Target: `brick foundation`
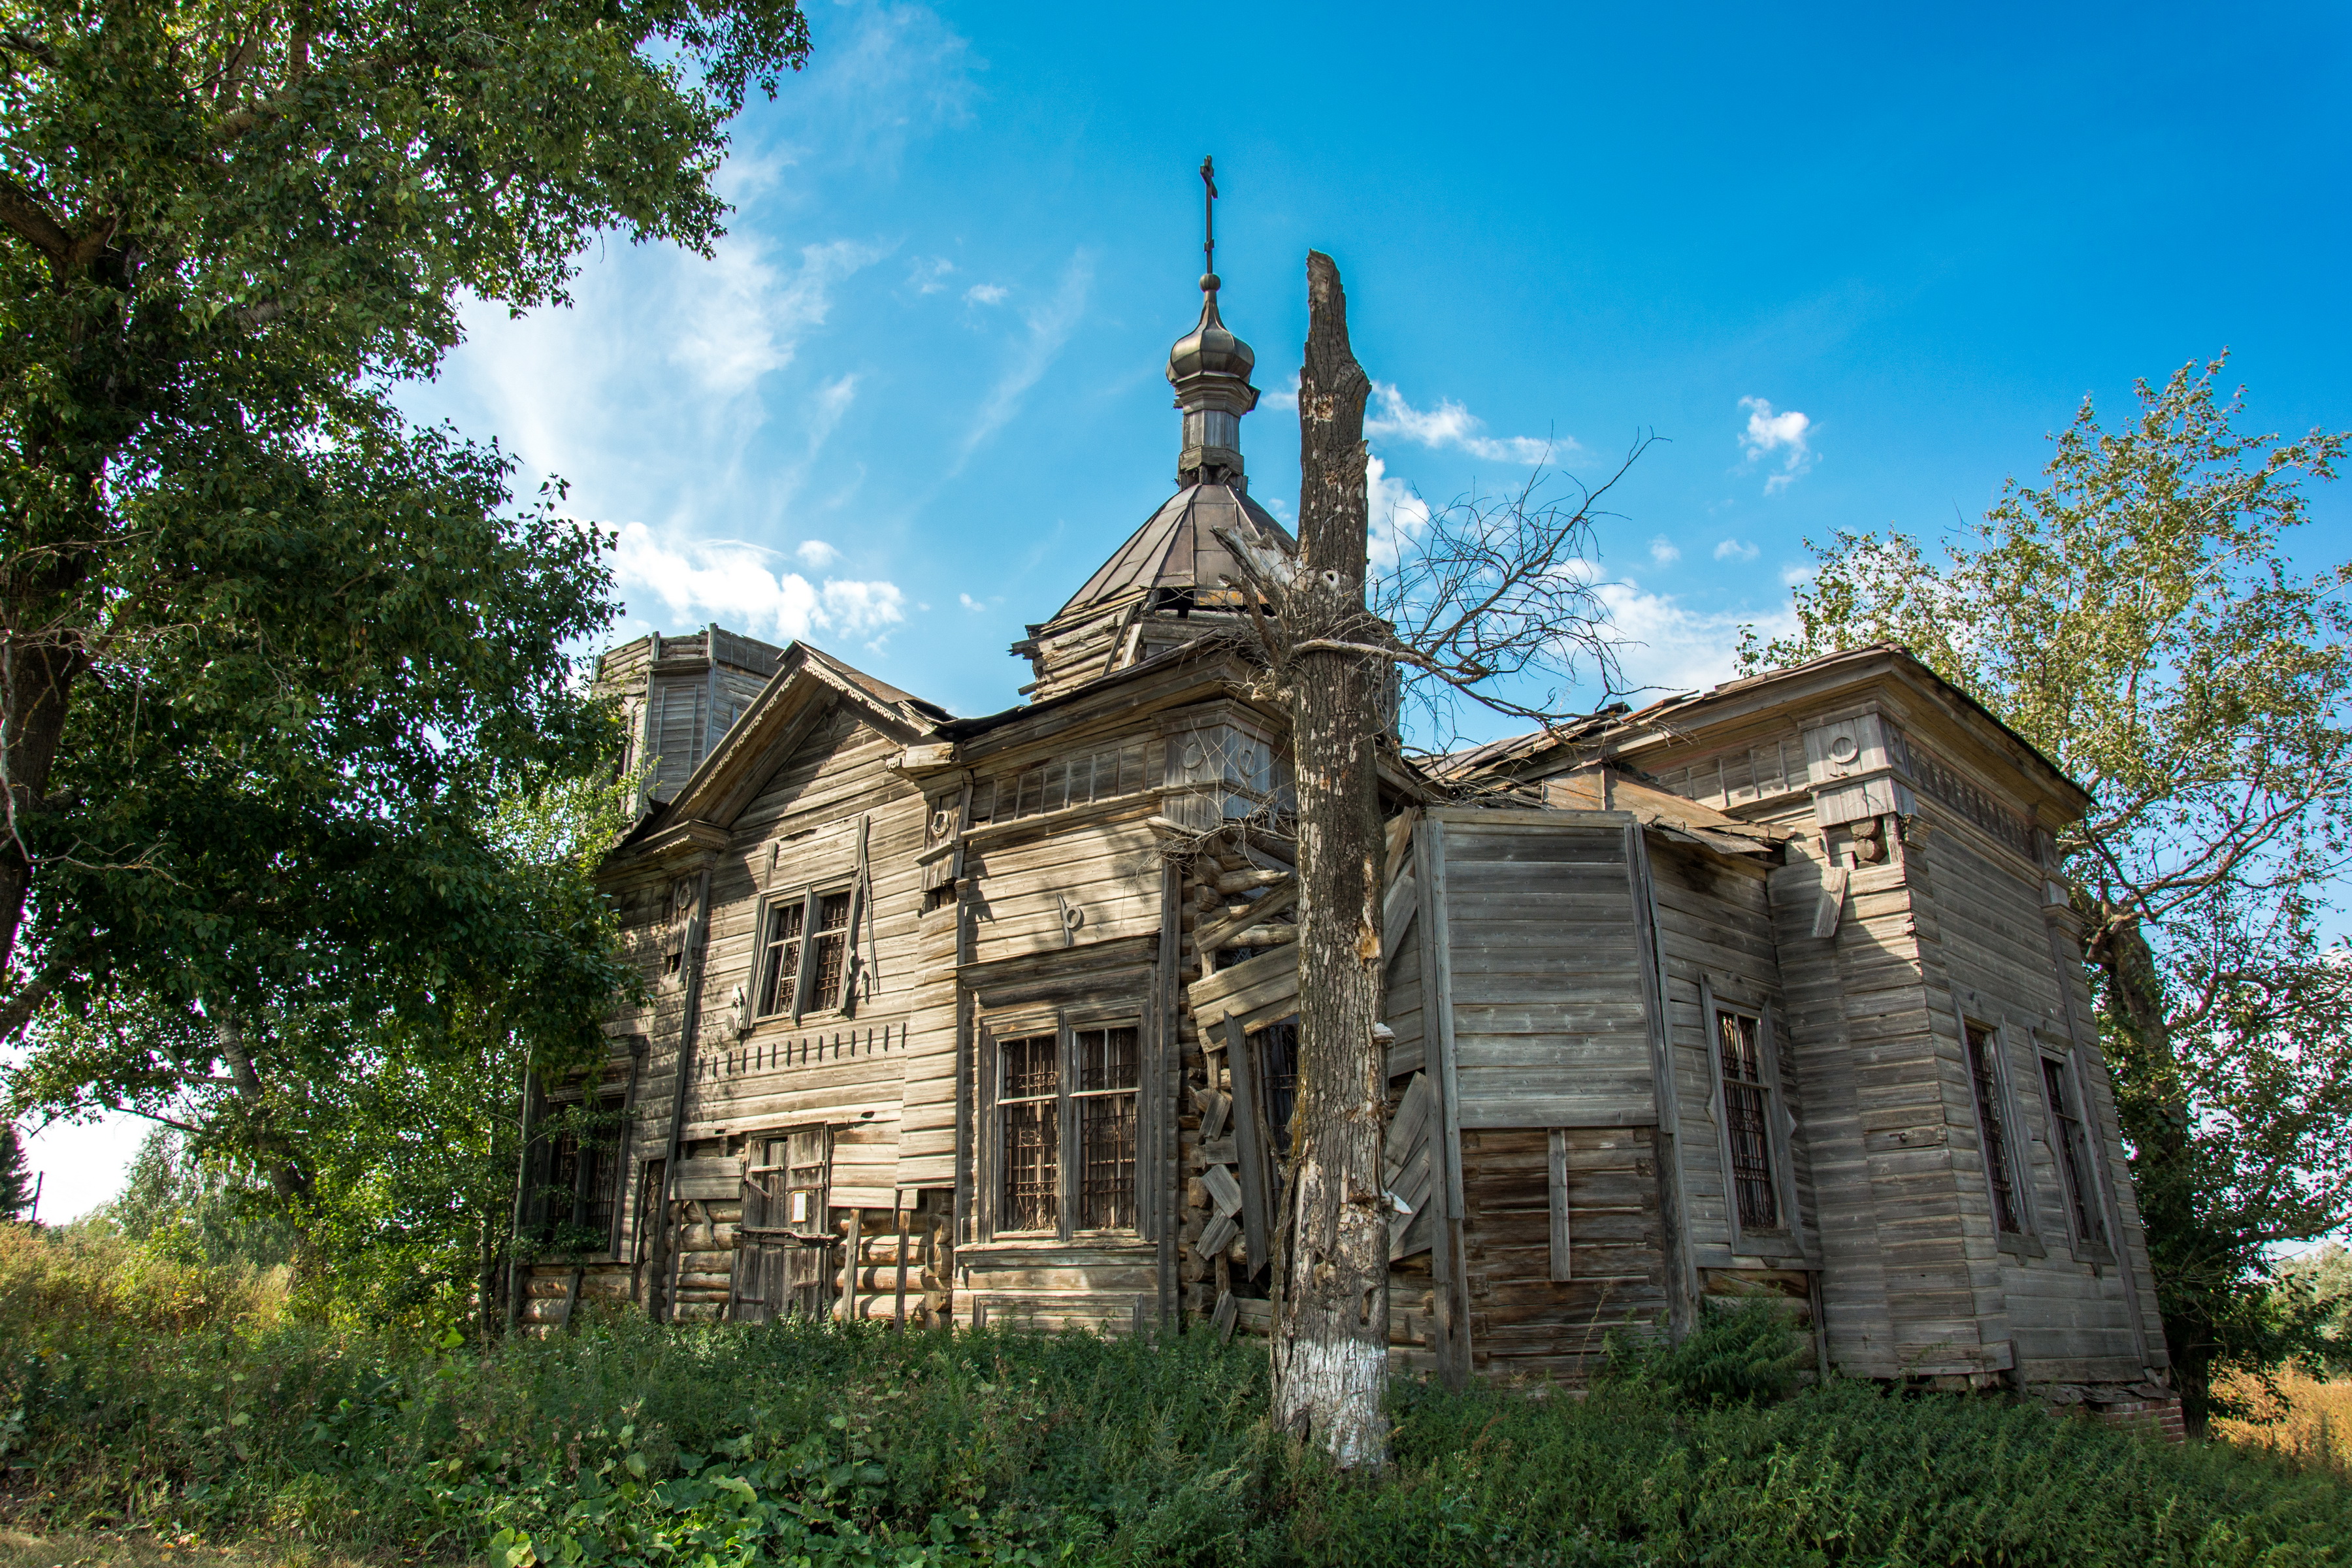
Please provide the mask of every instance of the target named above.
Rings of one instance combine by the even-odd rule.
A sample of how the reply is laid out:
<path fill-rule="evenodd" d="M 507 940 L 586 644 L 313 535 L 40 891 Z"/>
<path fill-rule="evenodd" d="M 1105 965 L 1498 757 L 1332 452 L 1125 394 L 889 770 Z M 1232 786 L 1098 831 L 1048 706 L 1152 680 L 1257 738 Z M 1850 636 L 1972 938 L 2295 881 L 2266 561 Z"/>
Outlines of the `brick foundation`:
<path fill-rule="evenodd" d="M 2055 1415 L 2077 1408 L 2091 1418 L 2110 1425 L 2144 1431 L 2174 1444 L 2186 1441 L 2185 1423 L 2179 1395 L 2157 1383 L 2128 1384 L 2043 1384 L 2029 1386 L 2025 1394 Z"/>

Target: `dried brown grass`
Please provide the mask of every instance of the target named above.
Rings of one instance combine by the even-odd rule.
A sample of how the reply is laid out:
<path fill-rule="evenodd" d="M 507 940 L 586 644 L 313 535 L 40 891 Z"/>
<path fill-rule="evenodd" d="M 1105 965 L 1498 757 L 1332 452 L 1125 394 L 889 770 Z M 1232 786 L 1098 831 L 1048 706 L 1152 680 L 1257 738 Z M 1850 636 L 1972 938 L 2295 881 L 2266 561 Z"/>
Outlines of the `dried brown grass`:
<path fill-rule="evenodd" d="M 2249 1374 L 2236 1373 L 2223 1383 L 2222 1392 L 2250 1406 L 2253 1419 L 2219 1419 L 2212 1424 L 2215 1434 L 2240 1447 L 2263 1449 L 2305 1467 L 2352 1479 L 2352 1381 L 2321 1381 L 2290 1366 L 2278 1376 L 2274 1392 Z"/>
<path fill-rule="evenodd" d="M 60 1229 L 0 1222 L 0 1318 L 15 1323 L 66 1328 L 108 1322 L 165 1334 L 208 1327 L 264 1326 L 281 1313 L 287 1298 L 287 1269 L 182 1263 L 164 1258 L 126 1238 L 77 1226 Z"/>

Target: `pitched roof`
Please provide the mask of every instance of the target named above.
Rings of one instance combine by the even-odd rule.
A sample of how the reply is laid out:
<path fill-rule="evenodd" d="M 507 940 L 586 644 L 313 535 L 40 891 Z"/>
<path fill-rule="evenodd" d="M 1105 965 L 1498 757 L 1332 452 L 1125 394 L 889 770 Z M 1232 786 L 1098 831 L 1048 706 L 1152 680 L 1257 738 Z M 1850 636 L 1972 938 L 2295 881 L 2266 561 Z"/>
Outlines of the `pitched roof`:
<path fill-rule="evenodd" d="M 1133 533 L 1053 617 L 1055 621 L 1155 588 L 1215 588 L 1223 577 L 1240 582 L 1242 573 L 1215 531 L 1223 529 L 1269 542 L 1295 553 L 1296 541 L 1271 514 L 1242 490 L 1222 484 L 1193 484 L 1181 489 Z"/>
<path fill-rule="evenodd" d="M 1621 706 L 1560 727 L 1569 740 L 1670 728 L 1674 718 L 1801 679 L 1885 658 L 1919 683 L 1964 708 L 2047 769 L 2049 775 L 2086 806 L 2089 794 L 2050 757 L 1965 690 L 1943 678 L 1906 647 L 1893 643 L 1872 643 L 1826 655 L 1805 662 L 1730 680 L 1703 690 L 1674 694 L 1629 713 Z M 1531 760 L 1563 744 L 1563 734 L 1539 731 L 1507 738 L 1433 761 L 1430 767 L 1441 777 L 1454 781 L 1478 770 Z"/>

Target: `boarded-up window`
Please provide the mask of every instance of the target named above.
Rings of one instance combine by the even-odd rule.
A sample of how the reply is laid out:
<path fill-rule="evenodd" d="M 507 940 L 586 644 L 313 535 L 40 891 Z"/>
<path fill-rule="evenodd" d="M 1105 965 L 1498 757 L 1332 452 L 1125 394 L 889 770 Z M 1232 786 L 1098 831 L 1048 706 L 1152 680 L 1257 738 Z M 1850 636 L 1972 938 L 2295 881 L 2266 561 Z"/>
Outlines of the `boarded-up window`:
<path fill-rule="evenodd" d="M 835 1243 L 830 1233 L 827 1194 L 831 1151 L 831 1128 L 818 1125 L 775 1135 L 756 1135 L 750 1142 L 730 1315 L 740 1321 L 761 1321 L 787 1313 L 822 1317 L 831 1298 Z"/>
<path fill-rule="evenodd" d="M 1770 1090 L 1763 1059 L 1760 1019 L 1723 1010 L 1715 1016 L 1731 1178 L 1738 1221 L 1743 1229 L 1775 1229 L 1781 1225 L 1771 1150 Z"/>
<path fill-rule="evenodd" d="M 1079 1029 L 1074 1037 L 1077 1061 L 1080 1173 L 1077 1222 L 1082 1229 L 1133 1228 L 1135 1225 L 1137 1101 L 1139 1065 L 1139 1031 L 1132 1026 Z"/>
<path fill-rule="evenodd" d="M 800 952 L 805 913 L 804 905 L 797 900 L 770 906 L 766 938 L 763 951 L 759 1010 L 764 1016 L 792 1009 L 800 970 Z"/>
<path fill-rule="evenodd" d="M 1991 1030 L 1970 1022 L 1964 1026 L 1967 1063 L 1972 1087 L 1983 1160 L 1990 1194 L 1996 1227 L 2001 1233 L 2017 1234 L 2022 1229 L 2012 1173 L 2009 1141 L 2000 1110 L 2000 1091 L 1996 1065 L 1997 1040 Z"/>
<path fill-rule="evenodd" d="M 2084 1130 L 2074 1099 L 2065 1062 L 2046 1057 L 2042 1058 L 2043 1084 L 2067 1202 L 2076 1237 L 2087 1246 L 2105 1246 L 2105 1237 L 2100 1208 L 2091 1180 L 2092 1164 Z"/>
<path fill-rule="evenodd" d="M 804 1006 L 813 1010 L 834 1006 L 839 995 L 846 948 L 851 903 L 851 894 L 847 890 L 822 895 L 816 901 L 816 922 L 813 936 L 814 981 Z"/>
<path fill-rule="evenodd" d="M 1005 1040 L 999 1045 L 1002 1072 L 999 1099 L 1003 1178 L 1003 1228 L 1018 1231 L 1055 1229 L 1059 1212 L 1058 1037 L 1051 1033 Z"/>

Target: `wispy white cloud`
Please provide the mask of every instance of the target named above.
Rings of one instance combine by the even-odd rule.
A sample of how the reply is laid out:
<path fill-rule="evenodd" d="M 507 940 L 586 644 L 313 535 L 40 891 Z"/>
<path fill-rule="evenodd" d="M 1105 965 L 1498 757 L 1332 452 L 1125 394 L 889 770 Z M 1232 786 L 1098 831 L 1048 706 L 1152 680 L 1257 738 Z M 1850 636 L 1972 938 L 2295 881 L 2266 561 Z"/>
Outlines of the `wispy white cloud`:
<path fill-rule="evenodd" d="M 993 284 L 978 284 L 967 289 L 963 297 L 968 303 L 988 306 L 992 306 L 1003 302 L 1009 295 L 1009 289 L 1003 285 Z"/>
<path fill-rule="evenodd" d="M 671 357 L 708 390 L 725 396 L 747 391 L 762 376 L 791 363 L 803 335 L 825 323 L 836 285 L 885 254 L 881 247 L 844 239 L 803 247 L 798 267 L 781 268 L 768 262 L 763 243 L 754 237 L 725 240 L 710 262 L 689 261 L 688 268 L 704 271 L 703 286 L 685 290 Z"/>
<path fill-rule="evenodd" d="M 1393 570 L 1403 553 L 1421 538 L 1431 521 L 1431 508 L 1405 481 L 1389 476 L 1383 459 L 1375 453 L 1367 458 L 1368 503 L 1368 555 L 1371 569 L 1378 574 Z"/>
<path fill-rule="evenodd" d="M 1661 566 L 1673 564 L 1681 559 L 1682 553 L 1681 549 L 1664 535 L 1655 536 L 1649 543 L 1648 552 L 1654 563 Z"/>
<path fill-rule="evenodd" d="M 1037 308 L 1024 313 L 1024 331 L 1015 343 L 1010 363 L 985 395 L 965 436 L 951 473 L 958 473 L 981 447 L 1018 414 L 1027 393 L 1036 384 L 1064 348 L 1084 312 L 1093 279 L 1093 258 L 1082 249 L 1072 256 L 1052 297 Z"/>
<path fill-rule="evenodd" d="M 1714 558 L 1718 561 L 1730 561 L 1748 562 L 1757 559 L 1759 552 L 1757 544 L 1734 539 L 1725 539 L 1717 543 L 1713 552 Z"/>
<path fill-rule="evenodd" d="M 827 579 L 817 584 L 797 573 L 772 569 L 774 552 L 741 541 L 696 539 L 677 528 L 656 529 L 632 521 L 618 530 L 614 571 L 625 592 L 645 591 L 661 603 L 664 621 L 673 625 L 712 620 L 761 636 L 790 640 L 823 634 L 877 641 L 904 617 L 904 595 L 890 582 Z"/>
<path fill-rule="evenodd" d="M 810 539 L 798 545 L 793 552 L 803 564 L 820 571 L 835 563 L 841 556 L 838 549 L 827 542 L 818 539 Z"/>
<path fill-rule="evenodd" d="M 984 613 L 988 607 L 986 604 L 974 598 L 967 593 L 959 593 L 958 597 L 962 607 L 971 613 Z"/>
<path fill-rule="evenodd" d="M 1632 581 L 1598 584 L 1597 589 L 1618 633 L 1630 641 L 1620 652 L 1627 681 L 1634 688 L 1667 692 L 1697 689 L 1718 684 L 1736 674 L 1736 655 L 1741 626 L 1753 624 L 1765 637 L 1792 635 L 1798 625 L 1792 606 L 1784 603 L 1764 615 L 1738 611 L 1709 612 L 1690 609 L 1676 595 L 1646 592 Z"/>
<path fill-rule="evenodd" d="M 908 281 L 919 293 L 927 295 L 944 291 L 949 287 L 944 279 L 957 270 L 954 263 L 946 258 L 918 258 L 910 265 Z"/>
<path fill-rule="evenodd" d="M 874 5 L 843 8 L 848 18 L 838 30 L 828 26 L 824 48 L 811 59 L 811 69 L 793 79 L 790 97 L 800 136 L 785 149 L 798 163 L 856 167 L 869 174 L 893 173 L 909 145 L 940 128 L 967 120 L 975 89 L 971 45 L 934 11 L 921 5 Z"/>
<path fill-rule="evenodd" d="M 1742 397 L 1738 405 L 1748 413 L 1747 423 L 1738 441 L 1750 466 L 1781 453 L 1779 469 L 1766 479 L 1765 490 L 1768 495 L 1787 487 L 1810 469 L 1815 458 L 1810 446 L 1811 419 L 1806 414 L 1793 410 L 1776 412 L 1769 401 L 1759 397 Z"/>
<path fill-rule="evenodd" d="M 1460 403 L 1443 398 L 1434 409 L 1423 410 L 1413 407 L 1394 384 L 1375 382 L 1371 397 L 1378 411 L 1366 420 L 1366 435 L 1373 438 L 1396 438 L 1433 448 L 1456 448 L 1486 460 L 1533 465 L 1579 451 L 1577 444 L 1568 437 L 1543 439 L 1528 437 L 1493 437 L 1481 434 L 1485 425 Z"/>

